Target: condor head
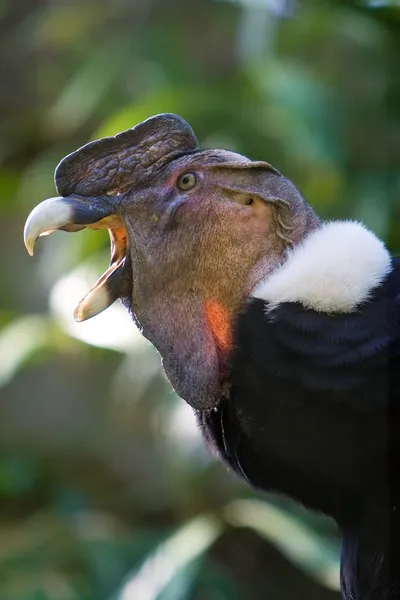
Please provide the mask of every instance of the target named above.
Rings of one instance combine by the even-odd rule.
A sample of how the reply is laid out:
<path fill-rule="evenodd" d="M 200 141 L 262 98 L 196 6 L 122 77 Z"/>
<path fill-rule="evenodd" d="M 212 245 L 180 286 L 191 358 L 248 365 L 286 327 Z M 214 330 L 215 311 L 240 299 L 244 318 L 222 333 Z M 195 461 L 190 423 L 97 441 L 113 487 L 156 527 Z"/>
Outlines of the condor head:
<path fill-rule="evenodd" d="M 162 357 L 164 370 L 177 393 L 196 409 L 208 410 L 216 406 L 227 384 L 235 319 L 254 287 L 284 260 L 288 247 L 301 241 L 317 224 L 317 218 L 293 184 L 266 162 L 254 161 L 235 153 L 223 150 L 201 150 L 191 127 L 177 115 L 163 114 L 151 118 L 125 132 L 90 143 L 64 158 L 56 169 L 55 182 L 59 196 L 44 201 L 33 210 L 26 223 L 24 235 L 26 246 L 31 255 L 38 237 L 55 230 L 76 231 L 84 228 L 109 229 L 111 241 L 111 265 L 80 302 L 75 312 L 75 318 L 80 321 L 93 317 L 120 297 L 144 335 L 152 342 Z"/>

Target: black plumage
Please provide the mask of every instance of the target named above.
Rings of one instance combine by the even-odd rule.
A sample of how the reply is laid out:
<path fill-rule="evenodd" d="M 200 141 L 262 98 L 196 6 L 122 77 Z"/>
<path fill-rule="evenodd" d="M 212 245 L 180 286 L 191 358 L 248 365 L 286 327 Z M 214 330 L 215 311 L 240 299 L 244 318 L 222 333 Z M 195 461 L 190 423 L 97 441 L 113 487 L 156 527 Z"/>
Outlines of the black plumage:
<path fill-rule="evenodd" d="M 326 314 L 302 307 L 299 303 L 284 303 L 268 313 L 268 303 L 260 299 L 250 298 L 237 320 L 230 369 L 231 389 L 229 398 L 223 398 L 217 410 L 200 413 L 198 417 L 206 436 L 233 470 L 257 488 L 284 493 L 313 509 L 334 517 L 343 532 L 343 588 L 346 599 L 400 598 L 400 554 L 398 550 L 400 535 L 399 511 L 400 395 L 400 259 L 396 259 L 388 277 L 355 312 L 348 314 Z"/>

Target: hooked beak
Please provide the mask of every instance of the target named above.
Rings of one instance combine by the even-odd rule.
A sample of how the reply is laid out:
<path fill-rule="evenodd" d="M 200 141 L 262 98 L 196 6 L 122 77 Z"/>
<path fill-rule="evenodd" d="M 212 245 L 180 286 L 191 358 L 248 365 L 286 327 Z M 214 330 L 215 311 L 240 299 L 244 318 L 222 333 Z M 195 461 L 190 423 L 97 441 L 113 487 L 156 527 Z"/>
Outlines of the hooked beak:
<path fill-rule="evenodd" d="M 94 316 L 108 307 L 118 298 L 131 296 L 132 280 L 126 258 L 127 248 L 127 236 L 124 223 L 117 213 L 115 197 L 152 178 L 166 164 L 182 153 L 191 152 L 198 148 L 198 143 L 193 131 L 186 121 L 177 115 L 167 113 L 154 116 L 128 130 L 111 137 L 100 139 L 89 143 L 64 158 L 57 167 L 55 174 L 56 189 L 61 196 L 45 200 L 32 211 L 27 220 L 24 232 L 24 239 L 27 250 L 32 256 L 37 238 L 57 230 L 76 231 L 86 228 L 109 230 L 111 242 L 111 259 L 110 266 L 89 291 L 76 308 L 74 315 L 77 321 L 83 321 Z"/>
<path fill-rule="evenodd" d="M 125 275 L 125 268 L 127 244 L 127 237 L 125 227 L 121 217 L 116 214 L 110 198 L 82 198 L 71 196 L 50 198 L 40 203 L 29 215 L 24 228 L 24 241 L 28 252 L 32 257 L 37 239 L 58 230 L 72 232 L 86 228 L 95 229 L 108 229 L 110 235 L 111 249 L 111 259 L 109 267 L 79 303 L 74 312 L 74 319 L 79 322 L 86 320 L 98 314 L 110 306 L 115 300 L 128 294 L 128 281 Z"/>

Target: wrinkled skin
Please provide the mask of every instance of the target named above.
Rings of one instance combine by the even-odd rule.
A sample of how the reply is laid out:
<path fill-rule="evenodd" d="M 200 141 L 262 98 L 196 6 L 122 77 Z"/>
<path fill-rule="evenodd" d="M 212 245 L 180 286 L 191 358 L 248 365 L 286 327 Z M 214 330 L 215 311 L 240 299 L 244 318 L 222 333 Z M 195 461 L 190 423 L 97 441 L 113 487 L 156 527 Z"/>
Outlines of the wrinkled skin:
<path fill-rule="evenodd" d="M 56 185 L 62 196 L 56 203 L 73 207 L 65 225 L 53 227 L 71 231 L 87 226 L 97 228 L 110 225 L 112 219 L 119 219 L 127 233 L 126 259 L 113 278 L 113 299 L 121 296 L 144 334 L 160 352 L 166 374 L 177 393 L 196 409 L 212 409 L 226 390 L 225 385 L 229 366 L 230 334 L 237 314 L 254 286 L 284 259 L 288 245 L 297 244 L 319 221 L 293 184 L 267 163 L 252 161 L 238 154 L 221 150 L 199 150 L 196 138 L 187 123 L 175 115 L 159 115 L 118 136 L 89 144 L 63 160 L 56 171 Z M 181 179 L 188 172 L 195 184 L 189 189 L 181 189 Z"/>
<path fill-rule="evenodd" d="M 205 152 L 178 159 L 166 167 L 151 187 L 121 199 L 119 210 L 127 228 L 132 269 L 132 287 L 131 306 L 144 334 L 159 349 L 167 376 L 177 392 L 193 406 L 205 408 L 212 407 L 218 398 L 226 367 L 224 354 L 213 334 L 205 312 L 205 303 L 209 300 L 217 301 L 226 311 L 227 318 L 231 323 L 240 306 L 255 284 L 283 259 L 284 243 L 275 234 L 274 206 L 256 193 L 258 185 L 267 198 L 281 194 L 284 186 L 289 193 L 296 194 L 295 190 L 283 182 L 280 176 L 266 169 L 252 171 L 250 164 L 242 169 L 242 160 L 224 153 L 232 166 L 212 166 L 213 152 Z M 196 173 L 197 185 L 184 193 L 177 188 L 176 182 L 180 175 L 188 171 Z M 237 191 L 236 187 L 242 186 L 244 191 Z"/>

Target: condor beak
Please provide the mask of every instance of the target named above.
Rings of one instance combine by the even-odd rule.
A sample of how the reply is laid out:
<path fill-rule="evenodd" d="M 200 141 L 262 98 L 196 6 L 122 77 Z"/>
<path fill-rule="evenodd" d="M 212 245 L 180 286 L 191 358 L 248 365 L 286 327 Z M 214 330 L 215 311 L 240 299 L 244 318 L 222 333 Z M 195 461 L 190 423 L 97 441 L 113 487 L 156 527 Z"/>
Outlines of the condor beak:
<path fill-rule="evenodd" d="M 167 113 L 154 116 L 128 130 L 115 135 L 90 142 L 64 158 L 56 168 L 55 181 L 57 191 L 63 196 L 48 199 L 37 206 L 28 217 L 24 232 L 24 239 L 27 250 L 32 256 L 36 240 L 41 236 L 57 230 L 76 231 L 85 228 L 109 230 L 111 241 L 111 265 L 80 302 L 74 314 L 76 320 L 80 321 L 90 318 L 105 309 L 117 298 L 131 295 L 132 280 L 129 275 L 126 257 L 127 237 L 124 223 L 115 210 L 116 197 L 134 188 L 138 181 L 150 180 L 165 165 L 179 155 L 196 150 L 199 146 L 193 131 L 186 121 L 177 115 Z"/>
<path fill-rule="evenodd" d="M 74 316 L 77 321 L 84 321 L 98 314 L 107 308 L 118 298 L 127 294 L 127 280 L 125 276 L 125 264 L 127 241 L 125 226 L 121 218 L 113 212 L 112 198 L 95 198 L 67 196 L 47 199 L 34 208 L 27 219 L 24 230 L 24 241 L 28 252 L 32 257 L 37 239 L 41 236 L 47 235 L 57 230 L 72 231 L 78 231 L 85 228 L 98 229 L 109 229 L 111 244 L 111 259 L 110 266 L 92 287 L 75 309 Z"/>

